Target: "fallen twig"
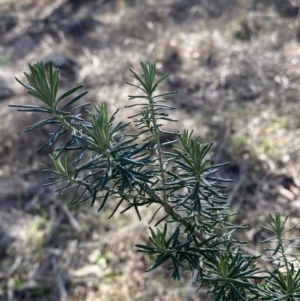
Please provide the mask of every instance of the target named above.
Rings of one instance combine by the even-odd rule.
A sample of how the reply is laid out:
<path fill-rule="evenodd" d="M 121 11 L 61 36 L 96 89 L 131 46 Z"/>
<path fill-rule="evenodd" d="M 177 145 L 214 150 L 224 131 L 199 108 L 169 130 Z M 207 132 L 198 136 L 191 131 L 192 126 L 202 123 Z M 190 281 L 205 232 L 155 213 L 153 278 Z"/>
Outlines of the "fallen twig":
<path fill-rule="evenodd" d="M 68 295 L 65 287 L 64 282 L 62 278 L 59 270 L 57 265 L 57 261 L 53 258 L 51 261 L 55 275 L 56 280 L 58 289 L 59 291 L 60 297 L 60 301 L 69 301 Z"/>
<path fill-rule="evenodd" d="M 80 225 L 71 212 L 66 205 L 61 203 L 62 202 L 57 201 L 57 200 L 53 195 L 53 198 L 51 198 L 51 202 L 52 200 L 63 212 L 76 232 L 82 232 L 82 229 Z"/>

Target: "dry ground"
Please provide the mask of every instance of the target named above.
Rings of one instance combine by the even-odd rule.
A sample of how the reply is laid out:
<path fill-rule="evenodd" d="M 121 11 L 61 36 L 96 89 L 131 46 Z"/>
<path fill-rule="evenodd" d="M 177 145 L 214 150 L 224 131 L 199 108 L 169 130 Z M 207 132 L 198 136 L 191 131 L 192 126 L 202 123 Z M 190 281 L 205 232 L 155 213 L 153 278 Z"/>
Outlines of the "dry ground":
<path fill-rule="evenodd" d="M 178 128 L 194 129 L 207 142 L 214 140 L 214 162 L 230 161 L 231 165 L 219 172 L 222 176 L 236 180 L 228 190 L 229 200 L 237 214 L 235 221 L 250 225 L 243 235 L 250 241 L 252 250 L 263 251 L 259 241 L 265 237 L 258 226 L 267 218 L 268 213 L 277 211 L 290 215 L 292 224 L 299 224 L 300 208 L 300 108 L 299 104 L 300 70 L 299 18 L 293 9 L 280 6 L 276 0 L 247 1 L 237 0 L 143 0 L 37 1 L 0 1 L 0 134 L 0 300 L 48 300 L 133 301 L 186 300 L 189 275 L 180 282 L 171 281 L 167 270 L 163 268 L 150 273 L 143 273 L 151 260 L 135 252 L 134 244 L 147 240 L 147 219 L 150 213 L 144 212 L 145 219 L 140 223 L 134 214 L 118 215 L 107 221 L 112 204 L 101 215 L 87 205 L 67 208 L 68 195 L 59 198 L 51 190 L 40 186 L 47 181 L 38 162 L 49 163 L 47 152 L 35 155 L 35 150 L 47 136 L 47 130 L 24 134 L 24 128 L 38 120 L 39 116 L 17 113 L 7 104 L 34 103 L 14 81 L 13 75 L 22 79 L 22 71 L 27 71 L 27 62 L 52 59 L 61 70 L 62 91 L 77 83 L 84 83 L 90 91 L 85 100 L 97 103 L 108 101 L 111 112 L 127 104 L 127 95 L 135 91 L 123 82 L 132 80 L 128 68 L 139 69 L 139 60 L 149 60 L 157 63 L 159 73 L 171 73 L 163 88 L 178 92 L 167 100 L 179 110 L 173 115 L 179 119 Z M 206 300 L 201 291 L 188 298 L 195 301 Z M 119 115 L 124 121 L 130 112 L 122 109 Z"/>

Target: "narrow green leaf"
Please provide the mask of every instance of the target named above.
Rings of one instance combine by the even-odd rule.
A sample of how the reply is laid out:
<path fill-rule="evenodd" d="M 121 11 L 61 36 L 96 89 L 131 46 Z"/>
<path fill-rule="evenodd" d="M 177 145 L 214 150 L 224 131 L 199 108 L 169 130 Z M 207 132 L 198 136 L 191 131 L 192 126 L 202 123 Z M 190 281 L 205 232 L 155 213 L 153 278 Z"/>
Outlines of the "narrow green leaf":
<path fill-rule="evenodd" d="M 164 74 L 163 76 L 159 78 L 155 84 L 156 85 L 158 85 L 166 79 L 169 75 L 168 73 Z"/>
<path fill-rule="evenodd" d="M 83 85 L 79 85 L 71 89 L 66 92 L 61 96 L 59 98 L 57 102 L 57 103 L 61 101 L 63 99 L 74 93 L 74 92 L 83 87 L 85 86 Z"/>
<path fill-rule="evenodd" d="M 88 91 L 86 91 L 73 98 L 64 105 L 61 109 L 62 110 L 63 110 L 67 107 L 74 103 L 88 93 Z"/>
<path fill-rule="evenodd" d="M 244 298 L 239 291 L 233 284 L 229 282 L 229 286 L 230 286 L 234 293 L 238 298 L 238 300 L 242 301 L 246 301 L 248 300 Z"/>
<path fill-rule="evenodd" d="M 111 214 L 108 218 L 109 219 L 113 216 L 118 209 L 121 204 L 124 200 L 124 198 L 121 198 L 121 199 L 116 206 Z"/>
<path fill-rule="evenodd" d="M 25 132 L 28 132 L 45 125 L 50 124 L 59 123 L 59 121 L 55 118 L 51 118 L 53 119 L 47 119 L 36 123 L 36 124 L 29 126 L 26 128 Z"/>

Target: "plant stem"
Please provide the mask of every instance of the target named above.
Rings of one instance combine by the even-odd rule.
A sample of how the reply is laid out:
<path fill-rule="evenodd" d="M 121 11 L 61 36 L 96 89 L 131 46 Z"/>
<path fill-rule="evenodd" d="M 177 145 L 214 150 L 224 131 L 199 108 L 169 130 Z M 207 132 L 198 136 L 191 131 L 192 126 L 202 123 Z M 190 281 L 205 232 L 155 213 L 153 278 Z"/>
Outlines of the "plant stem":
<path fill-rule="evenodd" d="M 155 101 L 153 99 L 151 94 L 148 94 L 148 98 L 150 106 L 152 122 L 153 122 L 153 132 L 157 148 L 157 152 L 160 169 L 161 174 L 162 186 L 163 187 L 165 187 L 166 182 L 165 178 L 164 163 L 163 165 L 162 151 L 161 144 L 159 138 L 158 128 L 155 111 L 154 110 L 154 105 Z M 166 204 L 167 201 L 167 197 L 166 192 L 167 191 L 163 190 L 163 199 Z"/>
<path fill-rule="evenodd" d="M 187 222 L 182 222 L 183 219 L 181 215 L 173 209 L 173 208 L 168 202 L 163 200 L 150 188 L 148 184 L 145 183 L 145 190 L 149 196 L 159 202 L 160 205 L 164 208 L 166 212 L 172 216 L 175 221 L 180 222 L 187 228 L 191 225 Z M 195 230 L 193 232 L 195 236 L 199 241 L 200 242 L 204 241 L 206 239 L 202 234 Z"/>

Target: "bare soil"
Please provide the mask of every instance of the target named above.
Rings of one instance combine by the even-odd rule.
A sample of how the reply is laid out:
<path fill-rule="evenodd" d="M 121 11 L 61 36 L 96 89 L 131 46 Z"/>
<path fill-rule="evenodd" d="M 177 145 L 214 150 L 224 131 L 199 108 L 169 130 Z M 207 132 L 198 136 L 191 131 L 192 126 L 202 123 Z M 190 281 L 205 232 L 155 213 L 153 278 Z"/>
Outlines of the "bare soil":
<path fill-rule="evenodd" d="M 51 128 L 24 134 L 25 127 L 39 120 L 40 116 L 18 113 L 7 105 L 36 103 L 12 77 L 24 79 L 22 72 L 28 70 L 27 64 L 39 60 L 52 61 L 61 71 L 61 92 L 82 82 L 90 92 L 84 100 L 95 103 L 108 102 L 111 113 L 120 108 L 119 118 L 124 120 L 132 113 L 123 107 L 128 104 L 127 95 L 136 92 L 124 82 L 133 80 L 128 68 L 138 70 L 141 59 L 156 62 L 159 74 L 171 73 L 163 86 L 164 90 L 176 90 L 177 94 L 167 99 L 177 109 L 173 117 L 179 118 L 178 128 L 193 129 L 206 142 L 214 141 L 214 163 L 229 161 L 231 165 L 219 171 L 221 176 L 235 180 L 228 190 L 228 201 L 236 213 L 235 222 L 249 225 L 249 229 L 240 235 L 250 241 L 249 252 L 264 252 L 259 242 L 266 237 L 259 225 L 264 224 L 268 214 L 277 211 L 290 216 L 291 224 L 298 225 L 300 213 L 300 54 L 299 1 L 271 0 L 108 0 L 68 1 L 64 0 L 16 1 L 0 1 L 0 236 L 0 300 L 11 301 L 51 300 L 130 301 L 207 300 L 204 291 L 192 287 L 192 296 L 188 292 L 191 275 L 187 275 L 179 282 L 171 281 L 167 266 L 148 273 L 143 272 L 151 263 L 150 259 L 136 252 L 133 244 L 147 241 L 149 212 L 144 211 L 144 220 L 140 223 L 134 212 L 116 216 L 111 220 L 106 220 L 114 205 L 109 203 L 106 210 L 99 214 L 87 204 L 67 208 L 69 196 L 58 197 L 51 188 L 41 187 L 48 181 L 39 163 L 49 164 L 48 152 L 36 154 L 35 150 L 46 138 Z"/>

